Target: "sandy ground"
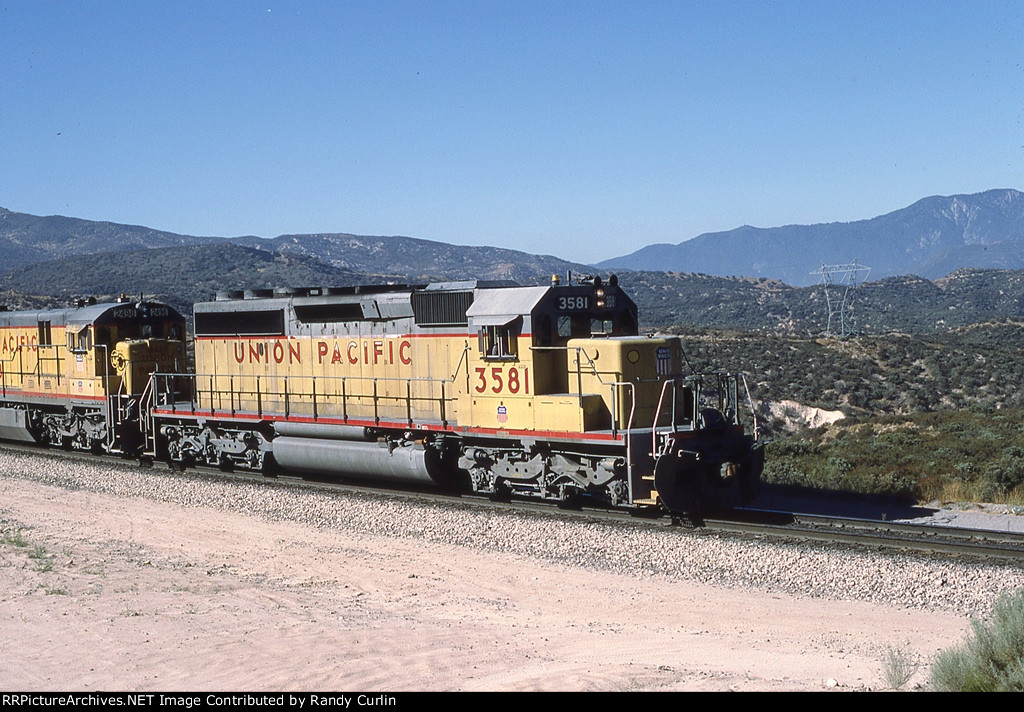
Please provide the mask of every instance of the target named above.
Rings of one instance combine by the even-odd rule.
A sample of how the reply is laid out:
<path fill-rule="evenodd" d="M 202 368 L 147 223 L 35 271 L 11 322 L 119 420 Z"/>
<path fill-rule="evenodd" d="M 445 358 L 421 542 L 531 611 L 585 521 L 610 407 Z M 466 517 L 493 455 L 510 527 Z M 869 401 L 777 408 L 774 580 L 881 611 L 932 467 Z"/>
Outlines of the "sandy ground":
<path fill-rule="evenodd" d="M 858 602 L 821 600 L 600 572 L 520 557 L 403 539 L 374 537 L 208 509 L 60 489 L 25 480 L 0 479 L 0 512 L 5 534 L 0 549 L 0 624 L 3 630 L 0 685 L 4 690 L 656 690 L 768 690 L 877 689 L 884 687 L 881 658 L 888 645 L 925 660 L 963 638 L 968 620 L 953 613 L 916 611 Z M 928 670 L 923 667 L 913 682 L 924 682 Z"/>

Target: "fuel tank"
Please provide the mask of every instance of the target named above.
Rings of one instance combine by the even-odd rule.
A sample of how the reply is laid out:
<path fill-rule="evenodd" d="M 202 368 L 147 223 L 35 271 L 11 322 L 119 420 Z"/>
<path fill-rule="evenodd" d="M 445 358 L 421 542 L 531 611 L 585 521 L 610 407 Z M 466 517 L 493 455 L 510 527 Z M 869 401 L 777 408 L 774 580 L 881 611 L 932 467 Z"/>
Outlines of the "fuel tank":
<path fill-rule="evenodd" d="M 440 453 L 434 448 L 414 442 L 391 446 L 383 442 L 361 442 L 357 440 L 347 440 L 303 437 L 280 436 L 271 441 L 272 451 L 277 464 L 285 470 L 296 472 L 335 475 L 349 478 L 396 483 L 449 487 L 454 484 L 457 471 L 452 464 L 444 461 Z"/>

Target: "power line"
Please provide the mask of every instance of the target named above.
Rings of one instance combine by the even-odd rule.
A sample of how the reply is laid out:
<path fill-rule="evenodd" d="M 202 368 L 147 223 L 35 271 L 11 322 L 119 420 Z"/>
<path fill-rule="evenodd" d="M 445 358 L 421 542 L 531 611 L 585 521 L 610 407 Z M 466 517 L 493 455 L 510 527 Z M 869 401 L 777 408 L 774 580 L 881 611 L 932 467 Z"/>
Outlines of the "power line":
<path fill-rule="evenodd" d="M 866 280 L 871 268 L 859 264 L 856 259 L 851 264 L 827 265 L 823 262 L 820 268 L 809 274 L 820 275 L 820 283 L 824 289 L 828 311 L 828 318 L 825 337 L 831 336 L 834 322 L 838 322 L 839 331 L 838 338 L 844 338 L 852 334 L 852 312 L 850 291 Z"/>

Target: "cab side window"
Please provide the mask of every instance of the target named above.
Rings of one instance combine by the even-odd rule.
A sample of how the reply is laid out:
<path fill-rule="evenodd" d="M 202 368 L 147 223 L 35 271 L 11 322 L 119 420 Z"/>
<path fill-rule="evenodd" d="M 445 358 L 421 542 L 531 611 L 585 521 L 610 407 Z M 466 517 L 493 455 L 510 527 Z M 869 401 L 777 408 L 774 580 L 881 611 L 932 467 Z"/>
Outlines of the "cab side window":
<path fill-rule="evenodd" d="M 68 350 L 77 353 L 83 353 L 88 351 L 91 346 L 91 330 L 87 328 L 77 333 L 71 332 L 67 332 L 67 344 Z"/>
<path fill-rule="evenodd" d="M 479 329 L 479 348 L 482 356 L 486 359 L 516 359 L 518 351 L 518 330 L 507 325 L 503 326 L 484 326 Z"/>

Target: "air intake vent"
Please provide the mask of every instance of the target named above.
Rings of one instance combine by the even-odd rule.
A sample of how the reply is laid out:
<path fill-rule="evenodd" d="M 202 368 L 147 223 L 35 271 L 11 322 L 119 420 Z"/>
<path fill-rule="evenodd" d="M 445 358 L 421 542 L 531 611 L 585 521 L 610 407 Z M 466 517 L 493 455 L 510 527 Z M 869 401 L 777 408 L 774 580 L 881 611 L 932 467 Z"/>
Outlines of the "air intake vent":
<path fill-rule="evenodd" d="M 282 309 L 275 310 L 224 312 L 195 312 L 195 330 L 197 336 L 258 335 L 270 335 L 279 336 L 284 335 L 284 314 Z"/>
<path fill-rule="evenodd" d="M 470 291 L 447 292 L 443 291 L 422 291 L 413 293 L 412 300 L 415 321 L 417 325 L 426 326 L 468 326 L 467 309 L 472 305 L 474 298 L 474 293 Z"/>
<path fill-rule="evenodd" d="M 335 303 L 316 305 L 295 305 L 296 318 L 300 321 L 306 323 L 336 323 L 362 321 L 364 319 L 363 310 L 358 302 Z"/>

